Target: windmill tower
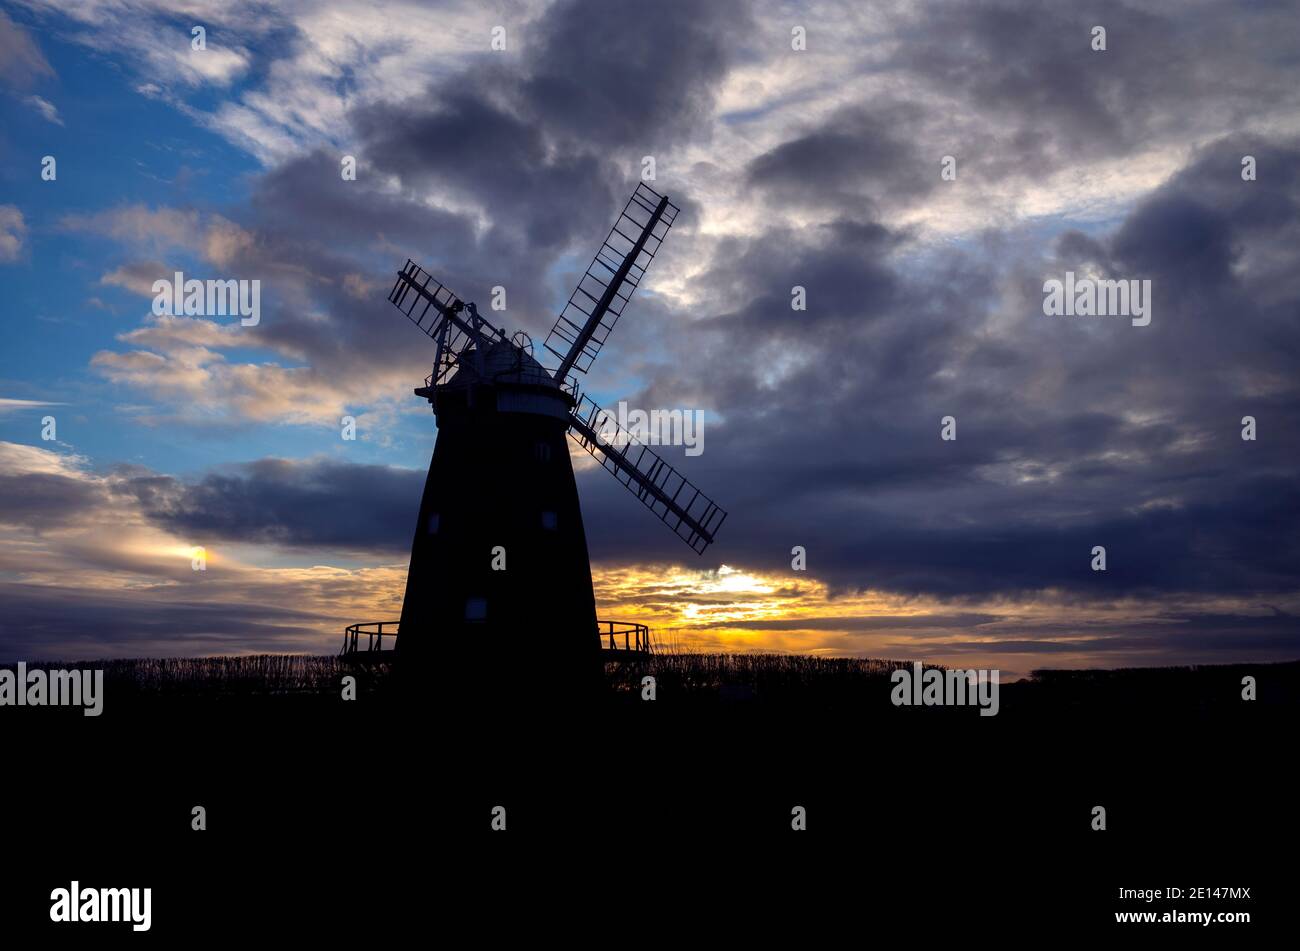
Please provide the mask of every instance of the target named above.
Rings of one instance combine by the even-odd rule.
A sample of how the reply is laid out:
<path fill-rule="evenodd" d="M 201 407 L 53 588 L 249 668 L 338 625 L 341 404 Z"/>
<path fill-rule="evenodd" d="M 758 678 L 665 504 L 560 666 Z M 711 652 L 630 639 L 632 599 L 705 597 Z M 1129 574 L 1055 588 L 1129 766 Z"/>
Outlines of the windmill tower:
<path fill-rule="evenodd" d="M 493 682 L 515 691 L 524 682 L 580 692 L 598 681 L 603 648 L 632 653 L 650 651 L 649 629 L 633 623 L 598 621 L 577 486 L 565 438 L 567 432 L 698 554 L 710 544 L 727 514 L 648 447 L 639 443 L 579 389 L 575 374 L 587 372 L 657 252 L 679 209 L 642 183 L 632 195 L 551 330 L 539 363 L 525 334 L 511 338 L 408 259 L 388 299 L 437 344 L 433 372 L 414 393 L 429 400 L 438 421 L 438 434 L 416 525 L 400 623 L 353 625 L 345 638 L 345 652 L 358 650 L 358 635 L 368 635 L 372 649 L 397 628 L 395 652 L 403 664 L 426 661 L 456 673 L 487 669 Z"/>

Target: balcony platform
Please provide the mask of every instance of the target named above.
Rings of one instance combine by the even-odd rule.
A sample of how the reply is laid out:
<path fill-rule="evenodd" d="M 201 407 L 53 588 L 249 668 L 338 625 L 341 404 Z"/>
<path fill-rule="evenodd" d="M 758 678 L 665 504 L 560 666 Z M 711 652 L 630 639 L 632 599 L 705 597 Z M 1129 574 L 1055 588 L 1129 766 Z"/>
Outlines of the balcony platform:
<path fill-rule="evenodd" d="M 343 646 L 339 656 L 349 663 L 370 664 L 395 661 L 397 657 L 396 647 L 399 625 L 398 621 L 360 622 L 346 627 Z M 647 626 L 638 623 L 606 620 L 596 622 L 602 660 L 628 661 L 644 659 L 655 652 L 652 632 Z"/>

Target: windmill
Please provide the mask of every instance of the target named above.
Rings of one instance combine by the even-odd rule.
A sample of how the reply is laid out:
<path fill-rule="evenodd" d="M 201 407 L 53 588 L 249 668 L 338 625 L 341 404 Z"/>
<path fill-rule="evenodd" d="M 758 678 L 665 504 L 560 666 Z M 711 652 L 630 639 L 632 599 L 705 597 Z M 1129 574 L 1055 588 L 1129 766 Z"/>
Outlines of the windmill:
<path fill-rule="evenodd" d="M 579 389 L 576 375 L 587 373 L 647 270 L 679 211 L 667 198 L 638 184 L 553 326 L 539 363 L 525 334 L 510 337 L 409 259 L 399 274 L 388 299 L 435 342 L 434 371 L 414 393 L 430 401 L 439 429 L 418 515 L 400 623 L 352 625 L 345 637 L 345 653 L 357 650 L 361 634 L 371 649 L 381 649 L 384 635 L 396 633 L 395 655 L 403 659 L 465 660 L 471 669 L 498 658 L 498 671 L 518 670 L 520 677 L 589 683 L 605 648 L 632 654 L 650 651 L 649 629 L 636 623 L 598 621 L 585 534 L 574 474 L 564 435 L 569 434 L 699 555 L 710 545 L 727 514 L 649 447 L 638 442 Z"/>

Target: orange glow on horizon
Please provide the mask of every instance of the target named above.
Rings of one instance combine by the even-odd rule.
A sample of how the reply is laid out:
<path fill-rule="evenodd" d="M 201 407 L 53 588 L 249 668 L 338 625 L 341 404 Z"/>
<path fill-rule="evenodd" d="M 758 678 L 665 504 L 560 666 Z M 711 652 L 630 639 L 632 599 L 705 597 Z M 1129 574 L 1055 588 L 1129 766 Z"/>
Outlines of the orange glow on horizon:
<path fill-rule="evenodd" d="M 859 656 L 1001 670 L 1005 680 L 1016 679 L 1037 668 L 1152 666 L 1192 662 L 1225 662 L 1215 657 L 1203 661 L 1171 660 L 1180 624 L 1164 614 L 1168 606 L 1135 598 L 1079 605 L 1062 592 L 1047 591 L 1021 598 L 999 597 L 947 601 L 864 591 L 832 596 L 826 584 L 797 572 L 773 574 L 726 564 L 711 572 L 672 566 L 592 567 L 599 617 L 649 624 L 663 648 L 680 651 L 805 653 L 823 656 Z M 1147 652 L 1116 636 L 1135 625 L 1157 625 L 1168 632 Z M 1194 610 L 1252 612 L 1252 605 L 1206 598 Z"/>

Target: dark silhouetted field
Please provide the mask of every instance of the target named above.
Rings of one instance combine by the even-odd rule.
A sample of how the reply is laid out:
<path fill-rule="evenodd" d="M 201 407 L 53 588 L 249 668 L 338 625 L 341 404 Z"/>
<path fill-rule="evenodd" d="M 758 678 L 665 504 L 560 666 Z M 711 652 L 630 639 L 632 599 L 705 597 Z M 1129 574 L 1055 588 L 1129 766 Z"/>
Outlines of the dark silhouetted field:
<path fill-rule="evenodd" d="M 837 707 L 859 712 L 892 711 L 890 674 L 910 662 L 859 658 L 824 658 L 804 655 L 683 653 L 654 655 L 636 663 L 606 663 L 608 698 L 613 703 L 640 702 L 642 677 L 654 676 L 658 701 L 701 707 Z M 359 698 L 383 699 L 394 690 L 396 663 L 354 665 L 334 656 L 265 654 L 184 659 L 126 659 L 76 663 L 30 662 L 28 668 L 103 668 L 107 710 L 142 709 L 173 704 L 250 704 L 280 707 L 332 705 L 339 699 L 344 675 L 356 676 Z M 1224 711 L 1295 706 L 1300 702 L 1300 661 L 1286 663 L 1106 670 L 1038 670 L 1028 679 L 1000 686 L 1000 717 L 1030 711 L 1069 715 L 1105 710 Z M 474 677 L 491 678 L 491 671 L 434 671 L 412 679 L 416 690 L 434 692 L 450 673 L 462 685 Z M 1259 695 L 1253 705 L 1241 699 L 1242 677 L 1255 676 Z M 970 716 L 970 709 L 922 708 Z"/>

